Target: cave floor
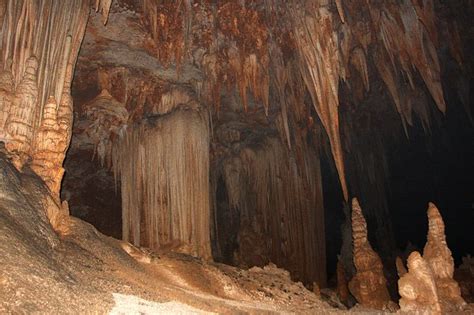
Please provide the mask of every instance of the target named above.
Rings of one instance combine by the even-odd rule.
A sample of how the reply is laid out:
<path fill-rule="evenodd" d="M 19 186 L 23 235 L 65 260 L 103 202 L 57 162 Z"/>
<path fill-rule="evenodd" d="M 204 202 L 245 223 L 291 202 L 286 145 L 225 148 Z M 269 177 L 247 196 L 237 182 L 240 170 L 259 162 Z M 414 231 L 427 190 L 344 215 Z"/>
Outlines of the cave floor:
<path fill-rule="evenodd" d="M 1 232 L 2 246 L 1 270 L 0 313 L 110 313 L 114 314 L 133 313 L 154 314 L 159 313 L 252 313 L 256 314 L 273 313 L 327 313 L 335 311 L 300 284 L 291 281 L 287 272 L 276 267 L 254 268 L 246 271 L 220 264 L 208 263 L 182 254 L 155 254 L 143 252 L 127 245 L 126 250 L 132 249 L 131 256 L 123 249 L 124 243 L 101 234 L 92 226 L 78 219 L 71 218 L 68 234 L 62 237 L 53 249 L 38 248 L 36 241 L 13 231 L 8 224 L 2 226 Z M 5 240 L 8 232 L 10 241 Z"/>
<path fill-rule="evenodd" d="M 64 217 L 59 235 L 52 229 L 46 216 L 47 208 L 52 206 L 44 185 L 36 175 L 26 170 L 20 174 L 12 165 L 8 158 L 0 151 L 0 243 L 0 314 L 108 314 L 212 313 L 227 314 L 243 313 L 256 314 L 291 313 L 323 314 L 348 312 L 334 307 L 334 302 L 327 294 L 320 297 L 305 288 L 302 284 L 291 281 L 288 272 L 271 265 L 261 268 L 256 267 L 246 270 L 211 262 L 206 262 L 186 255 L 175 253 L 155 253 L 134 247 L 127 243 L 101 234 L 92 225 L 71 216 Z M 368 314 L 370 310 L 354 307 L 349 312 Z"/>

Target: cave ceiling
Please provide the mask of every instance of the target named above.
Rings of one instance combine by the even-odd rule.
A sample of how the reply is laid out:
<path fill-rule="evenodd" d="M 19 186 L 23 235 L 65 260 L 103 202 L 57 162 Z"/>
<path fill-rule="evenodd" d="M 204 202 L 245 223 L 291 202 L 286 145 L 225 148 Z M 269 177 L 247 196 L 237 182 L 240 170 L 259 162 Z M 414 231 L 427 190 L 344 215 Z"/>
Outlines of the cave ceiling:
<path fill-rule="evenodd" d="M 321 146 L 333 157 L 345 199 L 348 195 L 344 162 L 345 156 L 357 145 L 358 137 L 350 134 L 373 135 L 377 143 L 403 137 L 408 136 L 415 119 L 420 121 L 426 132 L 441 119 L 447 108 L 442 84 L 443 72 L 441 60 L 450 60 L 461 79 L 467 77 L 459 28 L 456 20 L 449 19 L 456 5 L 438 1 L 282 1 L 147 1 L 115 1 L 106 20 L 108 9 L 91 15 L 77 65 L 72 93 L 76 100 L 75 110 L 78 115 L 86 115 L 87 103 L 105 89 L 128 110 L 128 119 L 122 123 L 129 124 L 148 116 L 167 114 L 178 104 L 191 99 L 204 105 L 209 112 L 213 130 L 234 130 L 244 138 L 253 133 L 277 132 L 289 148 L 301 146 L 309 134 L 315 134 Z M 219 135 L 214 145 L 216 155 L 228 146 L 224 135 Z M 456 105 L 464 106 L 469 116 L 469 103 Z M 466 85 L 460 78 L 454 85 Z"/>

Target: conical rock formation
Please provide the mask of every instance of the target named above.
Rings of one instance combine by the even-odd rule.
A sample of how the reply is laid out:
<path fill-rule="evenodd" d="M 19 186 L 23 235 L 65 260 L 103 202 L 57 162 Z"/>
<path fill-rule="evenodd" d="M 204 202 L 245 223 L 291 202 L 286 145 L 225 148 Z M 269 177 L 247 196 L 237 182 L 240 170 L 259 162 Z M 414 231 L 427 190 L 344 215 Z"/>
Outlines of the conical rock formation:
<path fill-rule="evenodd" d="M 378 255 L 372 248 L 368 240 L 367 233 L 367 224 L 363 215 L 362 210 L 356 198 L 352 198 L 352 218 L 353 250 L 354 262 L 356 269 L 356 274 L 349 283 L 349 287 L 350 291 L 361 305 L 376 309 L 385 309 L 391 305 L 390 297 L 387 289 L 386 282 L 383 272 L 383 267 L 381 259 Z"/>
<path fill-rule="evenodd" d="M 466 305 L 465 301 L 461 298 L 461 292 L 458 283 L 453 279 L 454 267 L 454 262 L 450 250 L 447 245 L 445 233 L 445 225 L 437 207 L 433 203 L 429 203 L 428 214 L 429 227 L 426 244 L 423 251 L 423 257 L 430 267 L 433 273 L 438 291 L 440 301 L 443 311 L 458 311 Z"/>

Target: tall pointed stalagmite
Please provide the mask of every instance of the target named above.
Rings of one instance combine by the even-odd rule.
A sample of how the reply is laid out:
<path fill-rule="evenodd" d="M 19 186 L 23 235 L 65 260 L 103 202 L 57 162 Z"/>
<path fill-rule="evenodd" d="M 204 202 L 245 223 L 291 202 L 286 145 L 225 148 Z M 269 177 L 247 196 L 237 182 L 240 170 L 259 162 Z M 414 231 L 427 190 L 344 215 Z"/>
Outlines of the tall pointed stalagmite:
<path fill-rule="evenodd" d="M 349 287 L 350 291 L 361 305 L 376 309 L 384 309 L 391 306 L 391 300 L 387 289 L 386 280 L 383 273 L 383 266 L 380 258 L 370 245 L 367 234 L 367 224 L 363 215 L 362 210 L 356 198 L 352 198 L 352 222 L 353 248 L 354 264 L 356 268 L 356 274 L 349 283 Z"/>
<path fill-rule="evenodd" d="M 467 305 L 461 296 L 461 292 L 458 283 L 453 279 L 454 267 L 454 261 L 452 257 L 451 252 L 447 245 L 445 233 L 445 226 L 439 210 L 434 204 L 430 202 L 428 208 L 428 215 L 429 227 L 426 244 L 423 251 L 423 256 L 433 272 L 436 284 L 438 290 L 439 298 L 443 311 L 457 311 Z"/>

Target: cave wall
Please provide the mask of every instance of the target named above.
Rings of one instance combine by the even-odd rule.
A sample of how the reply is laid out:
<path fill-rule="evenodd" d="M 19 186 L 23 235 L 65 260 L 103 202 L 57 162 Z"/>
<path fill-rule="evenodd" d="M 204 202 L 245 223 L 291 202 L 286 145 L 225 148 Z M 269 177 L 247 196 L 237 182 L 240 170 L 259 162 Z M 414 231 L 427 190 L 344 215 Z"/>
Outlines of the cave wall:
<path fill-rule="evenodd" d="M 393 147 L 402 148 L 406 138 L 418 126 L 426 133 L 437 127 L 450 106 L 466 106 L 465 98 L 446 103 L 446 88 L 441 85 L 446 63 L 452 64 L 452 75 L 465 84 L 466 75 L 459 28 L 450 17 L 452 6 L 440 1 L 364 2 L 361 10 L 357 1 L 331 2 L 304 1 L 294 5 L 272 1 L 263 3 L 250 1 L 209 3 L 186 1 L 179 5 L 163 1 L 117 1 L 112 8 L 108 26 L 103 28 L 101 15 L 93 15 L 89 23 L 75 79 L 76 114 L 82 122 L 76 125 L 79 134 L 88 134 L 90 155 L 99 163 L 111 168 L 113 142 L 120 138 L 121 132 L 150 117 L 169 114 L 179 104 L 196 103 L 205 108 L 209 119 L 211 200 L 218 190 L 219 176 L 225 183 L 225 193 L 230 202 L 232 192 L 222 170 L 223 161 L 229 161 L 237 156 L 245 143 L 243 135 L 256 134 L 265 137 L 264 144 L 278 135 L 282 160 L 281 165 L 293 165 L 299 176 L 313 175 L 311 193 L 319 194 L 317 170 L 305 171 L 307 159 L 319 159 L 322 153 L 332 158 L 330 176 L 336 176 L 345 200 L 352 196 L 360 196 L 369 226 L 369 237 L 383 259 L 393 254 L 395 239 L 387 200 Z M 231 240 L 242 227 L 242 208 L 232 205 L 228 207 L 213 207 L 211 221 L 228 216 L 216 211 L 231 211 L 230 215 L 237 223 Z M 278 259 L 288 265 L 291 259 L 279 257 L 277 246 L 262 244 L 261 248 L 270 248 L 262 261 Z M 241 125 L 238 138 L 228 137 L 220 126 L 229 126 L 236 123 Z M 273 230 L 263 243 L 280 238 L 280 228 L 265 226 L 253 230 Z M 318 242 L 304 241 L 295 236 L 299 255 Z M 98 106 L 95 100 L 105 89 L 111 97 L 106 106 Z M 259 164 L 275 158 L 265 150 L 257 150 Z M 211 238 L 218 240 L 225 226 L 212 227 Z M 255 217 L 270 206 L 262 203 L 254 207 Z M 311 210 L 318 223 L 325 219 L 322 212 Z M 247 185 L 239 185 L 256 193 L 252 183 L 247 180 Z M 314 209 L 322 207 L 322 198 L 317 198 Z M 113 113 L 117 108 L 125 109 L 127 114 Z M 292 207 L 285 207 L 285 211 L 292 214 Z M 316 251 L 322 251 L 322 241 Z M 296 217 L 290 225 L 299 222 Z M 439 40 L 443 36 L 450 40 Z"/>

